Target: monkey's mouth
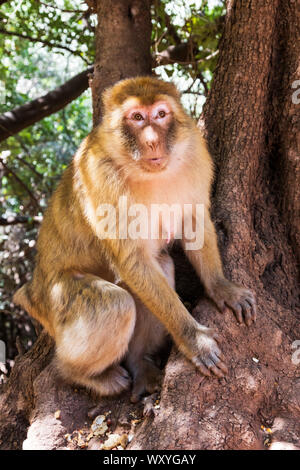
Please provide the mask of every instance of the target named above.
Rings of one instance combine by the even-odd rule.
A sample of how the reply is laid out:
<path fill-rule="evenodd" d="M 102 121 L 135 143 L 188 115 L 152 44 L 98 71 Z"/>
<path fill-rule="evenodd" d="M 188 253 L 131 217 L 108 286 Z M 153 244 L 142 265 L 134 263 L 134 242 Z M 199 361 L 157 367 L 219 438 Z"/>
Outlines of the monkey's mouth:
<path fill-rule="evenodd" d="M 168 158 L 164 156 L 157 156 L 153 157 L 149 157 L 144 159 L 144 163 L 146 164 L 147 169 L 154 170 L 161 170 L 165 168 L 167 164 Z"/>
<path fill-rule="evenodd" d="M 147 160 L 154 164 L 162 164 L 160 163 L 164 160 L 163 157 L 154 157 L 156 158 L 151 158 Z"/>
<path fill-rule="evenodd" d="M 168 158 L 164 156 L 154 156 L 156 157 L 150 156 L 152 157 L 143 158 L 141 161 L 142 167 L 147 171 L 159 171 L 163 170 L 167 166 Z"/>

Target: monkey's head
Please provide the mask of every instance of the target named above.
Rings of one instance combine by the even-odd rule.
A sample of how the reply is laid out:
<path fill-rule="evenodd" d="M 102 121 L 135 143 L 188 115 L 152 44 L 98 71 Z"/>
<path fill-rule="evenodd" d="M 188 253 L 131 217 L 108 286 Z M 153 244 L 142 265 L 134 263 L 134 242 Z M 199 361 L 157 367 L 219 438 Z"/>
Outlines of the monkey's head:
<path fill-rule="evenodd" d="M 174 85 L 152 77 L 138 77 L 138 78 L 123 80 L 104 92 L 103 96 L 104 112 L 103 125 L 105 130 L 109 133 L 111 150 L 121 165 L 128 165 L 131 169 L 135 168 L 147 173 L 156 173 L 164 171 L 178 163 L 181 159 L 179 146 L 191 134 L 184 131 L 191 127 L 191 120 L 184 111 L 180 102 L 180 94 Z"/>

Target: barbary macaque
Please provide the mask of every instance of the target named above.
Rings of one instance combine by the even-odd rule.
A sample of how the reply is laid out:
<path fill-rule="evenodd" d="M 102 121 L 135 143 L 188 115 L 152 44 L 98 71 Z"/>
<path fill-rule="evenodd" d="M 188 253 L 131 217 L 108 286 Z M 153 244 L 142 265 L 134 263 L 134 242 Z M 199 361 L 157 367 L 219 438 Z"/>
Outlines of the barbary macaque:
<path fill-rule="evenodd" d="M 185 112 L 180 102 L 180 95 L 174 85 L 152 77 L 139 77 L 121 81 L 103 93 L 103 122 L 86 137 L 63 176 L 45 214 L 38 238 L 36 265 L 32 280 L 15 292 L 14 301 L 26 309 L 29 314 L 40 322 L 55 340 L 57 361 L 64 378 L 87 387 L 102 395 L 118 394 L 132 385 L 132 401 L 138 401 L 142 395 L 156 391 L 161 371 L 152 359 L 170 333 L 179 350 L 206 376 L 213 375 L 223 377 L 227 369 L 213 330 L 198 323 L 189 313 L 175 292 L 174 265 L 168 253 L 168 244 L 176 239 L 181 243 L 190 261 L 200 277 L 208 295 L 221 311 L 227 306 L 233 310 L 238 321 L 249 325 L 256 320 L 256 304 L 251 291 L 224 278 L 214 227 L 209 214 L 213 165 L 204 140 L 196 124 Z M 190 237 L 184 229 L 191 220 L 190 233 L 197 225 L 195 205 L 203 206 L 204 224 L 204 244 L 191 249 Z M 157 236 L 135 236 L 130 221 L 140 207 L 141 211 L 140 224 L 150 224 Z M 175 205 L 179 210 L 166 222 L 162 216 L 149 221 L 150 207 Z M 125 199 L 129 209 L 126 217 L 120 215 L 120 203 Z"/>

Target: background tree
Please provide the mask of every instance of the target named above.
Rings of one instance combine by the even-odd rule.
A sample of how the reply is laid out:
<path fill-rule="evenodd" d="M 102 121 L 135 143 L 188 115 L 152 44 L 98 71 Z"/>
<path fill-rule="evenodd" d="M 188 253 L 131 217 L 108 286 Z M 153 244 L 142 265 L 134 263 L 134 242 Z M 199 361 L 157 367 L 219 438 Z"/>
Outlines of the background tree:
<path fill-rule="evenodd" d="M 230 277 L 254 289 L 258 298 L 259 316 L 256 326 L 249 328 L 237 326 L 231 312 L 220 315 L 204 297 L 194 312 L 203 323 L 221 330 L 223 347 L 230 369 L 229 376 L 221 380 L 204 378 L 174 349 L 167 363 L 160 403 L 154 418 L 135 423 L 141 415 L 142 405 L 130 405 L 127 397 L 101 400 L 98 413 L 110 412 L 111 429 L 120 434 L 135 435 L 127 448 L 166 449 L 259 449 L 269 446 L 293 447 L 299 440 L 299 389 L 297 381 L 297 358 L 291 346 L 300 338 L 298 315 L 296 274 L 297 246 L 297 230 L 299 224 L 299 166 L 296 159 L 299 154 L 299 126 L 297 100 L 292 99 L 294 82 L 299 79 L 300 13 L 298 3 L 281 0 L 228 1 L 225 22 L 221 5 L 212 15 L 207 2 L 180 25 L 174 26 L 167 2 L 155 2 L 151 5 L 141 0 L 88 3 L 90 11 L 97 11 L 96 56 L 92 86 L 95 123 L 100 119 L 100 92 L 104 87 L 121 78 L 149 72 L 158 62 L 166 67 L 160 74 L 182 84 L 182 76 L 190 77 L 186 90 L 192 95 L 197 89 L 206 94 L 210 89 L 210 67 L 218 60 L 212 87 L 199 125 L 203 127 L 216 163 L 216 180 L 213 193 L 213 210 L 225 266 Z M 99 447 L 99 438 L 91 437 L 86 412 L 92 401 L 89 395 L 60 383 L 50 362 L 52 355 L 52 342 L 43 332 L 28 353 L 22 356 L 22 348 L 1 397 L 0 438 L 2 448 L 20 447 L 28 432 L 25 448 Z M 200 289 L 180 252 L 174 252 L 177 266 L 177 288 L 182 298 L 191 308 L 196 302 Z M 2 171 L 22 185 L 10 171 L 5 159 Z M 204 39 L 214 36 L 213 50 L 208 51 Z M 216 44 L 224 23 L 224 31 L 218 50 Z M 134 27 L 140 43 L 134 45 Z M 166 63 L 179 62 L 172 70 Z M 6 183 L 12 196 L 16 191 Z M 200 110 L 196 102 L 193 113 Z M 149 51 L 152 39 L 152 59 Z"/>

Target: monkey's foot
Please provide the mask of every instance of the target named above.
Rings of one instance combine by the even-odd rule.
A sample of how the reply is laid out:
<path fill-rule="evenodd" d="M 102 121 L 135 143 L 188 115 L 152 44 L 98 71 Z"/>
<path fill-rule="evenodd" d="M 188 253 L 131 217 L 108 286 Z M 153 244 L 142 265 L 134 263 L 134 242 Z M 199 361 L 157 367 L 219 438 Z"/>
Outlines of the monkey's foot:
<path fill-rule="evenodd" d="M 133 386 L 131 398 L 131 402 L 135 403 L 139 401 L 143 395 L 148 394 L 152 394 L 160 390 L 161 386 L 162 376 L 162 372 L 154 363 L 147 359 L 143 359 L 138 366 L 135 377 L 133 381 Z"/>
<path fill-rule="evenodd" d="M 143 410 L 143 416 L 149 418 L 154 416 L 155 414 L 155 407 L 154 409 L 155 403 L 158 397 L 158 393 L 154 393 L 151 395 L 149 395 L 143 398 L 144 409 Z"/>
<path fill-rule="evenodd" d="M 126 369 L 119 365 L 113 365 L 104 371 L 101 375 L 97 376 L 97 388 L 100 395 L 104 396 L 113 395 L 117 395 L 124 391 L 129 389 L 131 384 L 131 379 Z"/>
<path fill-rule="evenodd" d="M 224 362 L 225 359 L 218 345 L 220 338 L 218 334 L 211 328 L 198 324 L 194 331 L 194 334 L 189 337 L 188 349 L 185 343 L 183 343 L 178 346 L 180 351 L 191 360 L 191 361 L 203 375 L 208 376 L 214 375 L 220 378 L 224 377 L 227 374 L 228 370 Z"/>
<path fill-rule="evenodd" d="M 228 307 L 232 310 L 240 324 L 244 322 L 249 326 L 256 321 L 256 303 L 254 295 L 252 291 L 242 286 L 229 281 L 226 279 L 220 279 L 212 289 L 208 290 L 208 294 L 221 312 L 225 311 L 226 307 Z"/>

